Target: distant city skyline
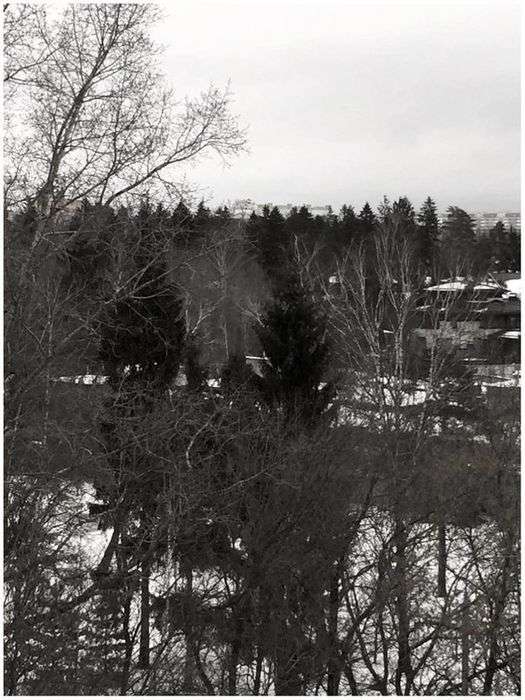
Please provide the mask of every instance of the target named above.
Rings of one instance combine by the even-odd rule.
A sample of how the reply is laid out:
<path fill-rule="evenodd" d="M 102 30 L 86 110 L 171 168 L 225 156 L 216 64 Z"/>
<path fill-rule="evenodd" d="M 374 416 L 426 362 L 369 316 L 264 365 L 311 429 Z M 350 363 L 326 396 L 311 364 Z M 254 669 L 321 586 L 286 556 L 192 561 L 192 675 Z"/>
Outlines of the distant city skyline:
<path fill-rule="evenodd" d="M 365 3 L 354 0 L 261 0 L 181 0 L 167 8 L 154 36 L 166 47 L 161 65 L 179 98 L 195 95 L 212 83 L 223 86 L 229 79 L 234 97 L 233 110 L 248 128 L 249 151 L 234 160 L 228 169 L 214 157 L 184 173 L 196 193 L 216 205 L 235 198 L 251 198 L 257 201 L 309 202 L 314 205 L 379 204 L 385 195 L 392 199 L 407 195 L 416 208 L 430 195 L 441 211 L 452 205 L 471 211 L 519 211 L 520 205 L 520 5 L 519 1 L 425 0 L 421 2 L 374 0 Z"/>
<path fill-rule="evenodd" d="M 261 215 L 265 206 L 272 208 L 276 207 L 284 217 L 288 216 L 293 208 L 307 207 L 313 216 L 326 216 L 331 212 L 338 214 L 341 207 L 336 207 L 329 203 L 322 205 L 317 205 L 307 202 L 257 202 L 251 198 L 230 200 L 225 203 L 229 207 L 232 214 L 237 217 L 246 217 L 252 212 Z M 521 228 L 521 211 L 491 210 L 486 209 L 479 211 L 465 210 L 475 221 L 477 229 L 483 232 L 487 231 L 500 221 L 507 227 L 512 226 L 516 228 Z M 438 219 L 442 223 L 447 217 L 447 211 L 437 208 Z M 355 213 L 359 215 L 360 207 L 354 207 Z M 372 204 L 372 209 L 377 209 Z"/>

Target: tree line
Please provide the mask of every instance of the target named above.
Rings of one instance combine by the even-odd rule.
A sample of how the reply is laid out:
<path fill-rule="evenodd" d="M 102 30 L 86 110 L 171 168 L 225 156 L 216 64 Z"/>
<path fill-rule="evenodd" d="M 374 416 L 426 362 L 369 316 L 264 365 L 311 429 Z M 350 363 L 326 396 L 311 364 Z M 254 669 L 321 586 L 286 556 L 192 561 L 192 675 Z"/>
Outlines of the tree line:
<path fill-rule="evenodd" d="M 248 245 L 247 258 L 268 262 L 244 235 L 232 239 L 231 222 L 222 214 L 208 215 L 202 247 L 195 246 L 196 224 L 145 201 L 136 213 L 87 206 L 61 227 L 65 244 L 47 249 L 46 272 L 21 285 L 21 275 L 8 276 L 9 307 L 15 315 L 7 335 L 8 361 L 6 556 L 6 688 L 9 693 L 174 694 L 436 694 L 517 692 L 518 686 L 518 401 L 511 389 L 484 393 L 446 342 L 422 357 L 413 340 L 422 274 L 409 229 L 392 215 L 377 219 L 370 246 L 355 245 L 337 259 L 335 289 L 325 275 L 323 255 L 294 243 L 269 272 L 268 295 L 251 322 L 265 361 L 256 373 L 232 347 L 217 375 L 202 360 L 198 334 L 189 332 L 188 297 L 180 270 L 207 252 L 213 239 L 233 248 Z M 80 373 L 88 344 L 103 384 L 86 386 L 56 380 Z M 26 264 L 33 223 L 28 218 L 28 235 L 8 237 L 11 268 Z M 86 544 L 88 522 L 108 534 L 95 552 Z M 187 382 L 175 383 L 181 366 Z"/>

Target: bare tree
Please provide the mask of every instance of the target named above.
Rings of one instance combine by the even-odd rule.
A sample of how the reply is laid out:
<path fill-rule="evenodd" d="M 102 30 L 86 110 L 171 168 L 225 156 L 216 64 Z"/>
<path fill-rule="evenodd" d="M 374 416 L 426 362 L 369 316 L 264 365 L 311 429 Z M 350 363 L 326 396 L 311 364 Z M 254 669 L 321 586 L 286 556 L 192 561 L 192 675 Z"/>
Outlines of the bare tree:
<path fill-rule="evenodd" d="M 149 28 L 160 16 L 155 5 L 70 4 L 58 14 L 43 6 L 37 6 L 29 12 L 9 7 L 5 11 L 12 58 L 9 62 L 7 79 L 13 81 L 20 75 L 17 95 L 6 105 L 12 115 L 6 148 L 6 202 L 9 207 L 28 201 L 33 202 L 41 218 L 32 243 L 37 245 L 58 212 L 72 206 L 85 197 L 108 204 L 125 195 L 158 185 L 173 187 L 172 167 L 213 152 L 226 159 L 244 147 L 245 137 L 231 113 L 229 89 L 211 88 L 197 98 L 177 105 L 171 91 L 164 88 L 154 60 L 158 51 L 149 37 Z M 32 37 L 32 42 L 22 41 L 22 28 Z"/>

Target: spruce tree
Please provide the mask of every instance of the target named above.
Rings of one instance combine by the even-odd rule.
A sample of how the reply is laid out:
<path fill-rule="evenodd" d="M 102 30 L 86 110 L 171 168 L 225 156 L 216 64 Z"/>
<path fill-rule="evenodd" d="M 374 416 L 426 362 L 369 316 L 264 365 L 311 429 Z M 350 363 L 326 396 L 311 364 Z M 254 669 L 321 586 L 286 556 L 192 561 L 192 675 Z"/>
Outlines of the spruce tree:
<path fill-rule="evenodd" d="M 358 217 L 360 237 L 365 244 L 370 240 L 374 232 L 377 222 L 377 218 L 374 213 L 368 202 L 365 203 Z"/>
<path fill-rule="evenodd" d="M 510 244 L 509 237 L 504 225 L 501 221 L 499 221 L 490 229 L 488 237 L 491 245 L 491 257 L 496 270 L 501 271 L 505 271 L 508 269 L 510 261 Z"/>
<path fill-rule="evenodd" d="M 286 242 L 285 221 L 277 207 L 270 208 L 265 204 L 261 218 L 252 213 L 247 224 L 247 236 L 254 249 L 258 261 L 271 281 L 277 281 L 285 269 L 286 262 L 289 256 L 289 251 Z"/>
<path fill-rule="evenodd" d="M 417 218 L 418 224 L 416 248 L 419 260 L 429 273 L 433 270 L 434 261 L 436 250 L 438 244 L 439 226 L 436 205 L 429 195 L 423 204 Z"/>
<path fill-rule="evenodd" d="M 170 223 L 173 237 L 184 245 L 188 245 L 192 238 L 194 226 L 194 221 L 192 213 L 182 198 L 172 213 Z"/>
<path fill-rule="evenodd" d="M 287 239 L 293 244 L 296 240 L 301 249 L 312 250 L 318 236 L 319 224 L 314 217 L 306 205 L 302 205 L 299 209 L 293 207 L 285 221 L 285 231 Z"/>
<path fill-rule="evenodd" d="M 209 209 L 205 205 L 204 200 L 201 200 L 198 205 L 197 209 L 193 218 L 193 221 L 196 232 L 200 234 L 205 233 L 208 228 L 210 224 L 211 218 L 211 213 Z"/>
<path fill-rule="evenodd" d="M 328 244 L 331 254 L 336 257 L 342 256 L 357 239 L 358 233 L 359 222 L 352 206 L 344 204 L 341 209 L 339 216 L 330 215 L 327 220 L 324 227 L 325 232 L 325 236 L 328 240 Z"/>
<path fill-rule="evenodd" d="M 330 368 L 330 345 L 327 337 L 326 320 L 319 312 L 308 290 L 301 285 L 298 275 L 294 272 L 284 284 L 277 288 L 274 298 L 256 331 L 267 361 L 262 367 L 263 375 L 258 385 L 267 404 L 283 414 L 286 420 L 295 424 L 312 425 L 324 414 L 334 396 L 334 386 L 330 381 L 323 386 Z"/>
<path fill-rule="evenodd" d="M 414 262 L 418 261 L 417 253 L 416 226 L 415 212 L 411 203 L 407 197 L 403 196 L 393 203 L 391 209 L 391 219 L 400 240 L 408 245 L 414 257 Z"/>
<path fill-rule="evenodd" d="M 521 256 L 520 235 L 520 231 L 511 226 L 509 232 L 509 247 L 510 259 L 511 271 L 515 272 L 519 272 L 521 268 Z"/>
<path fill-rule="evenodd" d="M 224 206 L 218 207 L 213 216 L 215 223 L 221 226 L 227 225 L 232 219 L 231 214 L 227 206 L 225 204 Z"/>
<path fill-rule="evenodd" d="M 458 272 L 468 272 L 476 240 L 474 228 L 475 222 L 465 211 L 455 206 L 450 206 L 447 210 L 447 218 L 443 226 L 442 247 L 442 252 L 445 266 L 450 274 L 454 275 Z"/>

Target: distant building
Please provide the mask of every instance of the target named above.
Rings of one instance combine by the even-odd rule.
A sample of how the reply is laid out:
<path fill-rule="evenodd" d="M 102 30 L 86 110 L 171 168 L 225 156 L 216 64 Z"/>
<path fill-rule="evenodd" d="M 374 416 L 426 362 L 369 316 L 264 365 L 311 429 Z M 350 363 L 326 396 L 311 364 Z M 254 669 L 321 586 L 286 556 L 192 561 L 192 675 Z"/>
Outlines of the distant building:
<path fill-rule="evenodd" d="M 474 220 L 475 228 L 478 233 L 485 233 L 495 226 L 498 221 L 501 221 L 508 230 L 511 226 L 515 229 L 520 229 L 521 225 L 521 216 L 520 212 L 506 212 L 468 212 L 470 217 Z M 442 225 L 446 222 L 448 216 L 446 212 L 438 213 L 438 222 Z"/>
<path fill-rule="evenodd" d="M 521 225 L 521 216 L 519 212 L 475 212 L 470 214 L 476 224 L 476 228 L 480 233 L 485 233 L 495 226 L 498 221 L 502 222 L 508 230 L 511 226 L 518 230 Z"/>

